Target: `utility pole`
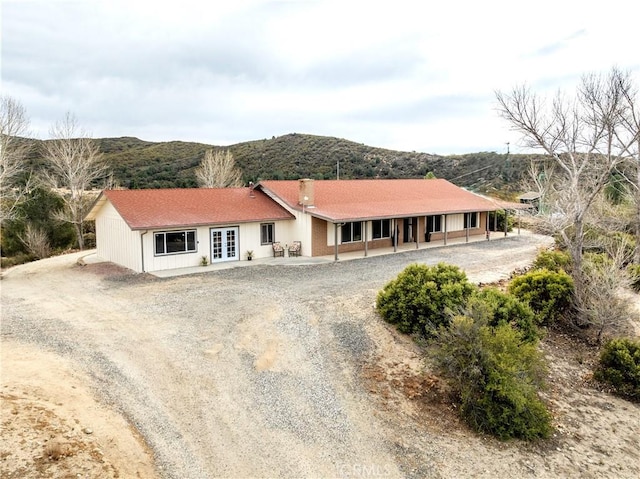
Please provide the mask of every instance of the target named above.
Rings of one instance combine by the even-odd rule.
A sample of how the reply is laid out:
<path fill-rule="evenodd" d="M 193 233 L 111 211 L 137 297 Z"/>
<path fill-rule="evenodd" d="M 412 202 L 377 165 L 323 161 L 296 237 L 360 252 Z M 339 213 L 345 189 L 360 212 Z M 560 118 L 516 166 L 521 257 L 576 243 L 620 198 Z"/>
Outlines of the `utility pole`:
<path fill-rule="evenodd" d="M 339 164 L 339 158 L 337 161 L 337 180 L 339 180 L 340 173 Z"/>

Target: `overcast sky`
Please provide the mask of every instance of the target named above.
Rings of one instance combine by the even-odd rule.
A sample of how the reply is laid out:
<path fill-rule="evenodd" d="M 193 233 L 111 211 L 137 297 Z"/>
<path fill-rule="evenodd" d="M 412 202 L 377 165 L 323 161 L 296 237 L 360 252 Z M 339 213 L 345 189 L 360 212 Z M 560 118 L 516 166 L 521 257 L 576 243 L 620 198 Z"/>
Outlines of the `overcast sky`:
<path fill-rule="evenodd" d="M 511 152 L 519 151 L 517 136 L 497 117 L 494 90 L 506 90 L 525 82 L 540 92 L 554 93 L 559 88 L 572 90 L 585 72 L 607 72 L 612 66 L 631 71 L 640 85 L 640 55 L 635 2 L 610 0 L 604 2 L 555 0 L 517 1 L 320 1 L 92 1 L 2 1 L 2 93 L 20 101 L 28 111 L 34 138 L 47 138 L 50 125 L 71 111 L 93 137 L 135 136 L 148 141 L 180 140 L 225 145 L 295 132 L 340 137 L 373 146 L 441 154 L 487 151 L 506 152 L 506 142 L 511 142 Z"/>

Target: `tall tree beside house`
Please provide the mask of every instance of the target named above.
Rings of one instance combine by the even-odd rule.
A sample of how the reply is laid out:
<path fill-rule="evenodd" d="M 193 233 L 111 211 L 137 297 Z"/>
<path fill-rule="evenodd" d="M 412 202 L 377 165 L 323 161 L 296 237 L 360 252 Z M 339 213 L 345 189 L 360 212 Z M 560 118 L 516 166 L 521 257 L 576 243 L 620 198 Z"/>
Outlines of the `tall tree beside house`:
<path fill-rule="evenodd" d="M 46 185 L 59 194 L 65 207 L 55 216 L 59 220 L 73 224 L 77 237 L 78 247 L 84 250 L 84 236 L 83 221 L 94 199 L 86 194 L 92 185 L 103 186 L 95 184 L 105 181 L 108 175 L 108 166 L 104 161 L 96 143 L 80 128 L 74 115 L 67 113 L 64 119 L 56 123 L 50 130 L 51 140 L 44 142 L 44 157 L 47 163 L 47 167 L 43 174 L 43 180 Z"/>
<path fill-rule="evenodd" d="M 625 98 L 628 106 L 625 112 L 624 121 L 624 126 L 627 130 L 628 134 L 635 137 L 635 143 L 631 143 L 628 152 L 632 164 L 635 170 L 635 175 L 628 179 L 635 191 L 634 199 L 635 203 L 635 227 L 636 245 L 634 261 L 640 265 L 640 106 L 637 101 L 638 99 L 638 86 L 634 85 L 632 89 L 624 91 Z"/>
<path fill-rule="evenodd" d="M 605 76 L 590 74 L 584 76 L 574 95 L 568 96 L 560 93 L 549 103 L 525 86 L 515 87 L 510 93 L 496 92 L 499 115 L 511 125 L 512 129 L 521 134 L 525 146 L 541 150 L 552 158 L 555 173 L 540 178 L 544 183 L 545 194 L 546 218 L 551 229 L 560 236 L 569 249 L 573 263 L 572 272 L 577 298 L 584 297 L 581 293 L 584 289 L 582 258 L 585 240 L 585 227 L 592 221 L 597 225 L 597 218 L 591 218 L 593 206 L 619 165 L 630 157 L 638 140 L 638 130 L 629 127 L 630 100 L 634 97 L 635 86 L 630 74 L 614 68 Z"/>
<path fill-rule="evenodd" d="M 4 96 L 0 98 L 0 224 L 14 218 L 17 206 L 29 188 L 24 183 L 20 184 L 23 176 L 26 171 L 26 159 L 30 149 L 30 143 L 23 139 L 28 133 L 29 121 L 25 108 L 16 100 L 10 97 Z"/>
<path fill-rule="evenodd" d="M 210 188 L 215 188 L 238 187 L 242 186 L 242 171 L 236 166 L 234 158 L 232 154 L 229 150 L 207 150 L 203 159 L 200 165 L 195 172 L 198 183 L 201 187 Z"/>

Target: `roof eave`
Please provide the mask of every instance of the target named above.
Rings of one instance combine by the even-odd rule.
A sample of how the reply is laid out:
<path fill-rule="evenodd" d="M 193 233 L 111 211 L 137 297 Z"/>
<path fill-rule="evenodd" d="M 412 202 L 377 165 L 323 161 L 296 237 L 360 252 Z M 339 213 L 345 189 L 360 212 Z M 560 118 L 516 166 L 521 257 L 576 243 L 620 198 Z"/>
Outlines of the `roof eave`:
<path fill-rule="evenodd" d="M 91 221 L 95 220 L 97 215 L 99 211 L 102 207 L 109 199 L 104 195 L 104 189 L 94 201 L 89 211 L 86 215 L 83 221 Z"/>
<path fill-rule="evenodd" d="M 185 224 L 150 224 L 146 225 L 130 226 L 131 231 L 155 230 L 170 229 L 195 228 L 206 226 L 216 227 L 217 226 L 254 223 L 259 223 L 277 221 L 287 221 L 296 219 L 292 214 L 288 217 L 276 217 L 245 220 L 238 220 L 215 222 L 189 223 Z"/>
<path fill-rule="evenodd" d="M 339 218 L 308 211 L 308 209 L 306 212 L 315 217 L 333 223 L 352 222 L 377 220 L 406 218 L 413 217 L 443 215 L 459 214 L 477 212 L 484 212 L 497 211 L 503 209 L 494 206 L 493 207 L 463 209 L 457 210 L 435 211 L 426 211 L 410 213 L 406 213 L 393 215 L 376 215 L 360 217 L 341 217 Z"/>

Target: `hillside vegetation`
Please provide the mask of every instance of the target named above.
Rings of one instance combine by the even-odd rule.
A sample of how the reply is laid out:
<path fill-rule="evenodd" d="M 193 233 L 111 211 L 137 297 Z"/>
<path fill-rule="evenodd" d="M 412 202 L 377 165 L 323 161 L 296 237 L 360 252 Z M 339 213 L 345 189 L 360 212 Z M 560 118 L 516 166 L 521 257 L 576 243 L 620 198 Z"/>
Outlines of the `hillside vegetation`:
<path fill-rule="evenodd" d="M 339 161 L 340 178 L 347 179 L 370 178 L 411 178 L 422 177 L 430 171 L 440 178 L 448 179 L 459 185 L 482 191 L 516 191 L 528 164 L 529 155 L 509 155 L 492 152 L 469 153 L 464 155 L 442 156 L 417 152 L 405 152 L 373 147 L 339 138 L 294 133 L 283 136 L 245 142 L 224 147 L 199 143 L 177 141 L 165 142 L 150 142 L 130 137 L 97 139 L 99 146 L 120 185 L 130 188 L 196 187 L 194 169 L 200 163 L 207 149 L 228 148 L 234 156 L 237 164 L 242 170 L 245 182 L 267 179 L 297 179 L 303 177 L 319 179 L 336 179 L 336 168 Z M 38 144 L 34 146 L 31 160 L 34 167 L 41 166 Z"/>

